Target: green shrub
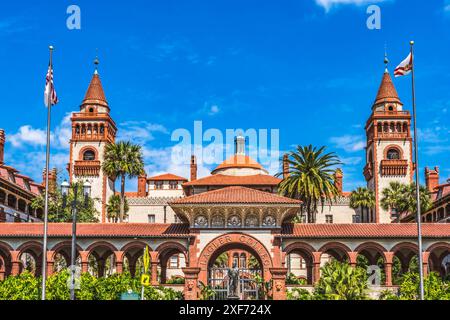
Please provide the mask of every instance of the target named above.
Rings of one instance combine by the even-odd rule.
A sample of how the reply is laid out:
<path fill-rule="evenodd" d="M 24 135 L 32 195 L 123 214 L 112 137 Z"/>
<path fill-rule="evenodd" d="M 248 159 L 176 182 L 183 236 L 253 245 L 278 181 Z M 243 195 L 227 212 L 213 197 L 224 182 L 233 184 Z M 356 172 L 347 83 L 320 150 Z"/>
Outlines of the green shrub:
<path fill-rule="evenodd" d="M 294 288 L 287 291 L 287 300 L 313 300 L 313 296 L 312 295 L 308 290 L 300 288 Z"/>
<path fill-rule="evenodd" d="M 139 279 L 131 277 L 130 273 L 118 274 L 103 278 L 97 278 L 87 273 L 81 275 L 80 289 L 75 292 L 77 300 L 119 300 L 121 293 L 131 290 L 135 292 L 141 292 L 141 285 Z M 18 276 L 11 276 L 0 283 L 0 300 L 39 300 L 41 283 L 40 278 L 36 277 L 29 273 L 23 273 Z M 67 284 L 70 276 L 69 271 L 65 270 L 61 272 L 54 274 L 47 279 L 47 294 L 46 296 L 48 300 L 70 300 L 70 291 Z M 178 300 L 182 299 L 182 293 L 169 288 L 148 286 L 144 290 L 144 297 L 148 300 Z"/>
<path fill-rule="evenodd" d="M 360 300 L 367 299 L 367 290 L 368 286 L 367 281 L 367 271 L 359 267 L 352 268 L 348 263 L 341 263 L 335 260 L 333 260 L 325 265 L 322 269 L 322 275 L 317 285 L 316 285 L 314 293 L 315 299 L 338 300 Z"/>
<path fill-rule="evenodd" d="M 31 273 L 25 272 L 18 276 L 14 277 L 9 277 L 0 283 L 0 300 L 38 300 L 40 297 L 40 287 L 41 283 L 40 278 L 36 278 Z"/>

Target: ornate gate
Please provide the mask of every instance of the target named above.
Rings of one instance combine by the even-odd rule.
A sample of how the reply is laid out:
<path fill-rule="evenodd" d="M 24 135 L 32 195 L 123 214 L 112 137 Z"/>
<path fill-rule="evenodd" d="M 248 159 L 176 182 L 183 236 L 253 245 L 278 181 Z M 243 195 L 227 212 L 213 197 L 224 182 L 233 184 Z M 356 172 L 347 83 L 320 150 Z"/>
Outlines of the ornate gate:
<path fill-rule="evenodd" d="M 261 270 L 239 268 L 238 289 L 237 288 L 239 300 L 256 300 L 261 299 L 260 294 L 260 281 L 257 280 L 262 278 L 262 274 Z M 214 292 L 214 295 L 210 298 L 213 300 L 227 300 L 230 295 L 229 285 L 228 268 L 218 268 L 214 267 L 209 269 L 208 276 L 208 283 L 210 287 Z"/>

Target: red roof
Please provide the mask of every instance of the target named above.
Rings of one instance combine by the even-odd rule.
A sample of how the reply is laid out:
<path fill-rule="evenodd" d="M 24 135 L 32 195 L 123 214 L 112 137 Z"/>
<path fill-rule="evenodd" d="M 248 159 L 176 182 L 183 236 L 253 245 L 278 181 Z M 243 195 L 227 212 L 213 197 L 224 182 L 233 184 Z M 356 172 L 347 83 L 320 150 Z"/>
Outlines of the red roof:
<path fill-rule="evenodd" d="M 275 194 L 244 187 L 235 186 L 231 187 L 228 187 L 212 191 L 205 192 L 200 194 L 194 195 L 176 200 L 170 203 L 170 205 L 197 204 L 293 204 L 298 205 L 300 201 L 285 197 Z"/>
<path fill-rule="evenodd" d="M 382 81 L 379 88 L 376 99 L 375 100 L 375 104 L 376 104 L 384 102 L 390 102 L 401 103 L 400 98 L 399 100 L 398 94 L 392 81 L 390 74 L 386 71 L 383 75 Z"/>
<path fill-rule="evenodd" d="M 165 173 L 167 174 L 164 174 L 148 178 L 146 179 L 149 181 L 189 181 L 186 178 L 169 173 Z"/>
<path fill-rule="evenodd" d="M 283 226 L 282 233 L 283 237 L 306 238 L 417 238 L 417 224 L 401 224 L 393 223 L 391 224 L 288 224 Z M 423 237 L 434 238 L 450 238 L 450 224 L 422 224 L 422 233 Z"/>
<path fill-rule="evenodd" d="M 12 167 L 5 165 L 0 164 L 0 179 L 14 185 L 18 188 L 24 191 L 38 196 L 43 188 L 40 184 L 35 183 L 32 179 L 25 175 L 19 174 L 19 171 Z M 11 181 L 9 176 L 11 172 L 12 176 L 13 175 L 15 182 Z M 25 181 L 29 182 L 30 189 L 27 188 Z"/>
<path fill-rule="evenodd" d="M 214 185 L 215 186 L 235 186 L 258 185 L 262 186 L 264 185 L 277 186 L 282 180 L 278 178 L 268 175 L 258 174 L 260 175 L 239 176 L 235 176 L 216 174 L 207 177 L 185 183 L 183 186 L 199 186 L 203 185 L 208 186 Z"/>
<path fill-rule="evenodd" d="M 233 156 L 223 162 L 211 172 L 213 173 L 218 170 L 222 169 L 233 168 L 251 168 L 264 170 L 262 166 L 254 160 L 248 156 L 244 155 L 233 155 Z"/>
<path fill-rule="evenodd" d="M 103 224 L 97 223 L 85 224 L 79 223 L 77 226 L 77 237 L 134 237 L 138 236 L 157 237 L 185 237 L 189 235 L 189 227 L 184 224 L 128 224 L 124 223 L 120 224 Z M 2 223 L 0 226 L 0 237 L 37 237 L 42 236 L 43 230 L 43 224 L 37 223 Z M 72 225 L 68 223 L 49 223 L 48 233 L 49 237 L 71 237 Z"/>
<path fill-rule="evenodd" d="M 108 105 L 102 85 L 99 75 L 95 72 L 91 81 L 82 104 L 97 104 L 108 107 Z"/>

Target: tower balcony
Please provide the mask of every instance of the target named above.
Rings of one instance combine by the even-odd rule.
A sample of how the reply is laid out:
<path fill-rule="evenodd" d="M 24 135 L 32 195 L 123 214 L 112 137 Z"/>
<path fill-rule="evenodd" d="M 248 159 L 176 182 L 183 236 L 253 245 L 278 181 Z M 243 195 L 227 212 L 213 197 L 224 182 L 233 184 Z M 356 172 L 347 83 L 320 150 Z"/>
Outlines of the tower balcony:
<path fill-rule="evenodd" d="M 408 161 L 406 160 L 400 160 L 396 159 L 394 160 L 382 160 L 381 163 L 381 175 L 384 176 L 405 176 L 407 175 L 408 167 Z"/>
<path fill-rule="evenodd" d="M 74 174 L 78 176 L 99 176 L 101 167 L 101 165 L 100 161 L 87 161 L 81 160 L 83 161 L 75 161 L 74 170 Z"/>

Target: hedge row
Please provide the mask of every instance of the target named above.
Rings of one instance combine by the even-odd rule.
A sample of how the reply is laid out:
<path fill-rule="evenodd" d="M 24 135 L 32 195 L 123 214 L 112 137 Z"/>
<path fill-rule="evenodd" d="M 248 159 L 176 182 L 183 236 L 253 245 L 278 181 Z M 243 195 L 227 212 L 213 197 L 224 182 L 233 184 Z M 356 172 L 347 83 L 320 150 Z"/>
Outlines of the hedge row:
<path fill-rule="evenodd" d="M 76 291 L 76 300 L 119 300 L 121 294 L 130 290 L 141 293 L 141 287 L 139 279 L 131 277 L 129 273 L 117 274 L 102 278 L 97 278 L 87 273 L 81 275 L 80 289 Z M 41 277 L 36 277 L 29 273 L 22 273 L 21 275 L 9 277 L 0 283 L 0 300 L 39 300 L 41 293 Z M 68 288 L 69 272 L 64 271 L 53 275 L 48 278 L 46 294 L 48 300 L 70 300 L 70 293 Z M 179 300 L 183 298 L 181 293 L 169 288 L 148 286 L 144 290 L 144 295 L 146 300 Z"/>

